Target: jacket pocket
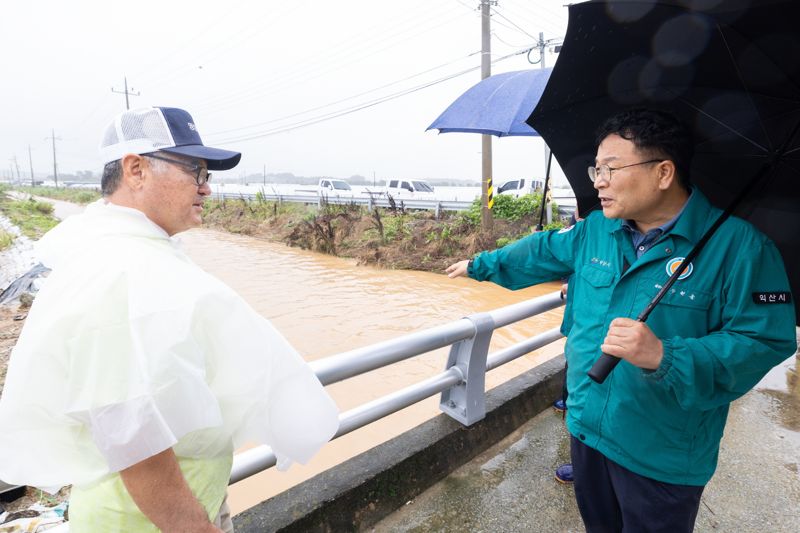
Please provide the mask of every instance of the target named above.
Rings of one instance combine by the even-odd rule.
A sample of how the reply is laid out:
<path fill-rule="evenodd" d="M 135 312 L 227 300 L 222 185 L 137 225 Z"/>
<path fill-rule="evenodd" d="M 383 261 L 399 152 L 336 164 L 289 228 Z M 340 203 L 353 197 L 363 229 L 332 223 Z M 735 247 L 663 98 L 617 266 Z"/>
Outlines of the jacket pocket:
<path fill-rule="evenodd" d="M 712 297 L 711 293 L 692 286 L 684 286 L 678 281 L 664 296 L 659 305 L 666 305 L 694 309 L 708 309 L 712 301 Z M 662 289 L 662 282 L 650 279 L 647 283 L 648 286 L 645 291 L 651 300 Z"/>
<path fill-rule="evenodd" d="M 581 277 L 594 287 L 599 288 L 609 287 L 613 282 L 615 278 L 615 274 L 613 272 L 595 267 L 591 265 L 585 265 L 580 272 Z"/>
<path fill-rule="evenodd" d="M 650 327 L 659 338 L 669 338 L 675 335 L 694 338 L 706 335 L 709 330 L 711 318 L 709 314 L 714 299 L 712 293 L 690 285 L 685 286 L 679 281 L 668 291 L 652 312 L 647 322 Z M 664 281 L 646 280 L 647 285 L 642 292 L 648 302 L 658 293 Z"/>

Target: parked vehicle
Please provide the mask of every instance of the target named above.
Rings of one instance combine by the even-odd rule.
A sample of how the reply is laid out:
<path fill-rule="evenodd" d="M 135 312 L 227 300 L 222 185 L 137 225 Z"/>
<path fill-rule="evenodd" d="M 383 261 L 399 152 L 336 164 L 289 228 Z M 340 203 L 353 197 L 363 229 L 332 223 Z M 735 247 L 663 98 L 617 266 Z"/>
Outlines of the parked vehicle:
<path fill-rule="evenodd" d="M 434 198 L 434 188 L 429 184 L 423 180 L 405 180 L 393 179 L 387 181 L 386 192 L 393 197 L 420 198 Z"/>
<path fill-rule="evenodd" d="M 324 178 L 319 180 L 318 189 L 318 194 L 325 197 L 332 196 L 353 196 L 353 191 L 350 185 L 346 181 L 339 179 Z"/>
<path fill-rule="evenodd" d="M 533 193 L 538 191 L 539 193 L 543 188 L 543 182 L 539 180 L 535 180 L 527 178 L 505 181 L 496 188 L 496 194 L 504 194 L 511 195 L 518 197 Z"/>

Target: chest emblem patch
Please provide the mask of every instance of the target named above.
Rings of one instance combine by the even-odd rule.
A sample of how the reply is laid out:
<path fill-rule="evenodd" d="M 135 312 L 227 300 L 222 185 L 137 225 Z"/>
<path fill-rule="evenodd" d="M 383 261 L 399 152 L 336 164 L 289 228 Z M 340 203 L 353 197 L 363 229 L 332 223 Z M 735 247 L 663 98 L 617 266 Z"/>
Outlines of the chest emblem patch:
<path fill-rule="evenodd" d="M 666 267 L 666 272 L 668 276 L 671 276 L 681 265 L 685 258 L 683 257 L 678 257 L 672 259 L 667 262 Z M 683 280 L 687 278 L 692 274 L 693 270 L 693 263 L 690 263 L 683 273 L 679 276 L 678 280 Z"/>

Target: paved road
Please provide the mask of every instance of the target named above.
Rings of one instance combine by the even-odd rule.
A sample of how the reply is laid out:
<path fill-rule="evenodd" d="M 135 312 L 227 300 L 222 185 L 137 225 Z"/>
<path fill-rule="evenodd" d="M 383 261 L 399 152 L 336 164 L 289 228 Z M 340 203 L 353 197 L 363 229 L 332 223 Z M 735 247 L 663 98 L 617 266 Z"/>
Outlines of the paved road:
<path fill-rule="evenodd" d="M 496 446 L 461 468 L 376 526 L 375 532 L 406 532 L 461 531 L 494 533 L 507 532 L 584 532 L 575 504 L 572 488 L 558 483 L 553 479 L 553 471 L 558 464 L 568 461 L 568 436 L 560 416 L 551 411 L 542 413 Z M 756 533 L 800 531 L 800 383 L 798 358 L 793 356 L 787 362 L 773 370 L 757 388 L 733 403 L 722 445 L 717 473 L 705 490 L 696 526 L 696 532 Z"/>

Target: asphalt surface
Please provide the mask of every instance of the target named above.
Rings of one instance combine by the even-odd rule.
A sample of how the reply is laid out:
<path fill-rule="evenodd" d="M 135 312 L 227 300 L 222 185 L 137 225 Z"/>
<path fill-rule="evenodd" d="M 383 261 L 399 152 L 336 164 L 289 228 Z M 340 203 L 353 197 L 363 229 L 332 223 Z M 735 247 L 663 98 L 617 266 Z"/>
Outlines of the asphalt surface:
<path fill-rule="evenodd" d="M 568 436 L 560 415 L 551 410 L 540 414 L 497 445 L 456 471 L 374 527 L 374 532 L 435 532 L 444 531 L 493 532 L 584 532 L 574 499 L 573 488 L 554 481 L 553 472 L 558 465 L 569 461 Z M 776 368 L 752 391 L 732 404 L 721 448 L 717 472 L 705 490 L 695 528 L 695 532 L 800 532 L 800 365 L 796 356 L 791 358 Z"/>

